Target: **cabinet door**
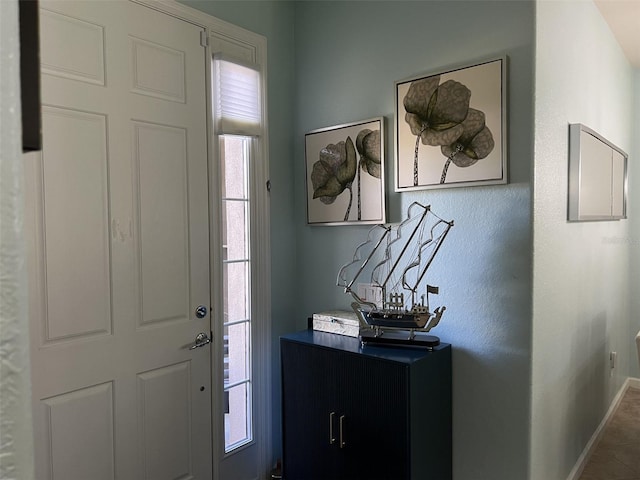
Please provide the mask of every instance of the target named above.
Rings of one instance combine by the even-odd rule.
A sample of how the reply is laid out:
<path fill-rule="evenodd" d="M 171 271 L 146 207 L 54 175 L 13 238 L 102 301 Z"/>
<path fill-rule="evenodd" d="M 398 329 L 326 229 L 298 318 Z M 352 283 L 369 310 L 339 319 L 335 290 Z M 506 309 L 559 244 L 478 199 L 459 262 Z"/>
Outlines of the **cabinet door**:
<path fill-rule="evenodd" d="M 334 478 L 337 458 L 335 454 L 336 446 L 330 442 L 330 420 L 335 420 L 335 391 L 332 386 L 332 376 L 328 373 L 330 364 L 324 349 L 293 342 L 281 341 L 283 396 L 283 440 L 284 454 L 283 465 L 285 478 L 310 480 Z M 334 416 L 329 418 L 332 411 Z"/>
<path fill-rule="evenodd" d="M 284 477 L 296 479 L 341 480 L 400 480 L 409 478 L 409 440 L 408 365 L 337 350 L 283 340 L 282 349 Z"/>
<path fill-rule="evenodd" d="M 342 433 L 343 448 L 338 452 L 341 457 L 340 475 L 333 478 L 372 480 L 381 479 L 396 480 L 408 478 L 409 455 L 408 436 L 408 366 L 401 364 L 344 352 L 332 352 L 332 357 L 337 367 L 337 385 L 341 413 L 344 417 Z"/>

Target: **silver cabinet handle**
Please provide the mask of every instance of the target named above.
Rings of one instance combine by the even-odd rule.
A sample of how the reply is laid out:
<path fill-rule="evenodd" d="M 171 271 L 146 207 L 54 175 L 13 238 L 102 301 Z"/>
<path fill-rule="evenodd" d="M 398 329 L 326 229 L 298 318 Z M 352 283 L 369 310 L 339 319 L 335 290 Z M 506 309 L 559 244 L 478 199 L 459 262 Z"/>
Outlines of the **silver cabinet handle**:
<path fill-rule="evenodd" d="M 339 426 L 340 444 L 339 444 L 341 449 L 345 447 L 346 443 L 344 440 L 344 425 L 345 415 L 341 415 L 339 421 Z"/>
<path fill-rule="evenodd" d="M 202 347 L 212 342 L 211 341 L 211 340 L 205 332 L 202 332 L 197 335 L 195 340 L 193 344 L 188 349 L 193 350 L 197 348 Z"/>
<path fill-rule="evenodd" d="M 329 443 L 330 445 L 334 444 L 336 439 L 335 439 L 333 431 L 333 426 L 335 414 L 335 412 L 331 412 L 329 416 Z"/>

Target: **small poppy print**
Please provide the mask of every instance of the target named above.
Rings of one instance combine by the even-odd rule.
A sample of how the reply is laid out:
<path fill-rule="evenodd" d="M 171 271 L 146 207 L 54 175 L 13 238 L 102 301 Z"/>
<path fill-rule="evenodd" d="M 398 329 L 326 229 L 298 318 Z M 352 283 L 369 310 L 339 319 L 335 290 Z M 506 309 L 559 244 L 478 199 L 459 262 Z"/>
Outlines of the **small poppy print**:
<path fill-rule="evenodd" d="M 377 224 L 385 222 L 384 180 L 384 132 L 383 117 L 315 130 L 305 135 L 306 176 L 307 192 L 307 220 L 310 225 Z"/>

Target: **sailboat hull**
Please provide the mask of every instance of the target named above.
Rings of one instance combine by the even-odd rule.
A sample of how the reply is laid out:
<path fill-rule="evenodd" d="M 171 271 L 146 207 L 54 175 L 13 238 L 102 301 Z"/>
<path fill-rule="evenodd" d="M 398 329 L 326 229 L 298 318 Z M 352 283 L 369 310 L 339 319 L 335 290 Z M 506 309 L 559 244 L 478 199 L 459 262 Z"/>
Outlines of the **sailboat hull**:
<path fill-rule="evenodd" d="M 394 328 L 403 329 L 423 329 L 432 315 L 428 312 L 424 314 L 417 314 L 410 311 L 385 311 L 375 310 L 367 311 L 359 309 L 360 315 L 367 325 L 374 327 Z"/>

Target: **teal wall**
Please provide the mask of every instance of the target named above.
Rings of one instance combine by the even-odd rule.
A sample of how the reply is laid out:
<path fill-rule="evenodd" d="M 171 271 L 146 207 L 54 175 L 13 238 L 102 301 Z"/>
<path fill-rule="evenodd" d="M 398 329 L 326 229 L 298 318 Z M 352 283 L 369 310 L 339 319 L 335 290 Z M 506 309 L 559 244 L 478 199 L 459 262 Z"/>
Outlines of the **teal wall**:
<path fill-rule="evenodd" d="M 514 480 L 528 477 L 532 263 L 531 182 L 533 140 L 533 81 L 534 3 L 527 0 L 510 2 L 462 1 L 337 1 L 333 2 L 297 1 L 183 1 L 190 6 L 268 37 L 268 86 L 271 178 L 273 186 L 271 201 L 274 359 L 274 451 L 280 453 L 279 379 L 277 337 L 283 332 L 306 327 L 306 318 L 321 309 L 348 308 L 349 300 L 335 284 L 335 276 L 369 228 L 306 226 L 304 134 L 313 129 L 381 116 L 386 120 L 387 203 L 388 221 L 398 222 L 411 201 L 430 203 L 435 212 L 456 222 L 434 264 L 430 282 L 440 286 L 439 304 L 447 305 L 447 313 L 434 333 L 454 346 L 454 477 L 458 480 Z M 509 185 L 436 190 L 397 194 L 393 192 L 394 81 L 501 54 L 508 55 L 508 143 Z"/>
<path fill-rule="evenodd" d="M 630 190 L 630 198 L 633 205 L 640 205 L 640 163 L 636 160 L 640 158 L 640 114 L 640 68 L 635 68 L 633 93 L 634 103 L 633 111 L 635 116 L 633 126 L 635 134 L 633 134 L 633 149 L 629 153 L 632 170 L 629 174 L 630 180 L 632 186 Z M 632 251 L 631 274 L 630 285 L 640 285 L 640 219 L 635 216 L 631 218 L 631 232 L 630 243 Z M 631 329 L 631 335 L 635 335 L 640 334 L 640 295 L 632 295 L 631 311 L 635 313 L 630 317 Z M 629 362 L 631 366 L 630 376 L 640 379 L 640 351 L 631 348 Z"/>
<path fill-rule="evenodd" d="M 305 318 L 314 312 L 336 308 L 348 308 L 349 299 L 334 283 L 339 267 L 349 260 L 355 246 L 365 238 L 368 227 L 306 226 L 305 197 L 304 134 L 310 130 L 380 116 L 386 119 L 387 192 L 389 221 L 398 222 L 409 203 L 416 200 L 432 205 L 433 211 L 456 222 L 433 265 L 431 280 L 441 288 L 438 303 L 448 307 L 440 325 L 433 332 L 454 347 L 454 477 L 458 480 L 510 480 L 527 478 L 528 462 L 532 270 L 531 183 L 533 140 L 534 6 L 533 2 L 440 1 L 348 1 L 326 2 L 305 1 L 295 3 L 295 124 L 292 132 L 296 239 L 298 251 L 295 312 L 299 327 L 303 327 Z M 394 81 L 499 54 L 509 57 L 508 88 L 508 147 L 510 182 L 505 186 L 473 187 L 398 194 L 393 192 Z"/>
<path fill-rule="evenodd" d="M 570 479 L 577 460 L 631 372 L 637 371 L 631 354 L 635 351 L 634 336 L 640 326 L 631 301 L 637 295 L 637 281 L 629 282 L 634 266 L 638 261 L 638 246 L 631 229 L 637 218 L 637 202 L 631 201 L 627 210 L 628 220 L 596 222 L 566 222 L 568 176 L 567 159 L 569 148 L 568 127 L 569 123 L 582 123 L 630 154 L 629 183 L 633 198 L 637 198 L 637 157 L 633 155 L 633 144 L 638 132 L 634 109 L 634 71 L 596 5 L 590 1 L 539 1 L 536 10 L 536 95 L 535 112 L 534 239 L 531 406 L 531 480 Z M 618 352 L 617 368 L 609 369 L 609 353 Z"/>

